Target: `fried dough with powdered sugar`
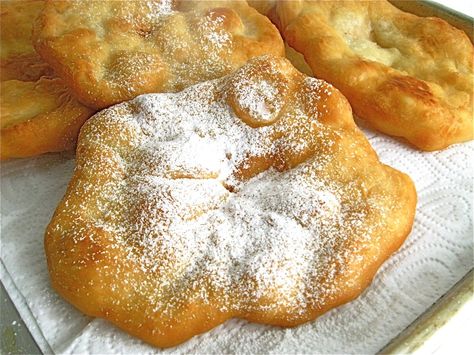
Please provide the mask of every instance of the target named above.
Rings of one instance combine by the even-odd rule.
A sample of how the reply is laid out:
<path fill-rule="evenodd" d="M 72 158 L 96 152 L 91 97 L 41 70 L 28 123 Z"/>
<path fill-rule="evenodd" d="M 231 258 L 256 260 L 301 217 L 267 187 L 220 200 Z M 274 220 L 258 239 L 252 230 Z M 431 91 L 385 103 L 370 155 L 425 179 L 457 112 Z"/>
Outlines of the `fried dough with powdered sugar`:
<path fill-rule="evenodd" d="M 349 103 L 335 88 L 325 82 L 300 73 L 284 58 L 262 57 L 254 59 L 233 74 L 216 80 L 198 84 L 178 93 L 143 95 L 98 113 L 85 124 L 80 134 L 75 171 L 66 193 L 46 231 L 45 244 L 49 270 L 53 286 L 64 298 L 88 315 L 107 319 L 126 331 L 158 347 L 174 346 L 235 316 L 255 322 L 283 326 L 294 326 L 314 319 L 330 309 L 355 298 L 368 286 L 378 268 L 404 241 L 412 227 L 416 202 L 415 187 L 408 176 L 381 163 L 363 134 L 354 124 Z"/>

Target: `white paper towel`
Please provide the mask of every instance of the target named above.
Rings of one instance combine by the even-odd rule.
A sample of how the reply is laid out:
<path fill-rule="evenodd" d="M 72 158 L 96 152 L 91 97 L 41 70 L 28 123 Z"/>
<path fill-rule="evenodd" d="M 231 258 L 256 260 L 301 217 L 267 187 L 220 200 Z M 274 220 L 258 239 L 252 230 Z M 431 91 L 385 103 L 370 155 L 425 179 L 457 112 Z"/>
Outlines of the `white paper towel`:
<path fill-rule="evenodd" d="M 474 156 L 474 143 L 459 145 L 440 152 L 430 153 L 419 152 L 393 139 L 365 130 L 382 161 L 409 174 L 415 182 L 419 199 L 414 229 L 400 251 L 385 263 L 372 284 L 361 297 L 324 315 L 315 321 L 293 329 L 284 329 L 253 324 L 239 320 L 232 320 L 205 334 L 198 336 L 178 347 L 162 351 L 172 353 L 372 353 L 380 349 L 442 295 L 473 266 L 472 202 L 473 198 L 473 173 L 471 161 Z M 84 316 L 56 295 L 49 284 L 43 248 L 43 232 L 64 192 L 74 166 L 73 156 L 69 154 L 57 154 L 3 163 L 1 171 L 1 279 L 41 349 L 47 353 L 158 353 L 163 350 L 151 347 L 119 330 L 105 321 Z"/>

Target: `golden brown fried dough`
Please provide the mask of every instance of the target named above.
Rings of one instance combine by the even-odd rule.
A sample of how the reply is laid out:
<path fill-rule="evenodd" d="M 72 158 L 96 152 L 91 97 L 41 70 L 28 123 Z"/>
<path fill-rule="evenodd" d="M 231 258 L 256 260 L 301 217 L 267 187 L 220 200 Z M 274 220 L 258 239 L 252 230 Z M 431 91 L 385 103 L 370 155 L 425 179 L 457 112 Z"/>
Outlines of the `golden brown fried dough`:
<path fill-rule="evenodd" d="M 371 1 L 293 1 L 255 2 L 260 11 L 266 12 L 279 27 L 284 38 L 294 49 L 303 53 L 315 76 L 325 79 L 335 85 L 348 99 L 356 114 L 384 133 L 405 138 L 418 148 L 428 151 L 442 149 L 452 144 L 473 139 L 473 63 L 474 53 L 473 46 L 466 34 L 438 18 L 422 18 L 400 11 L 385 0 Z"/>
<path fill-rule="evenodd" d="M 31 34 L 34 21 L 44 5 L 44 1 L 31 1 L 27 0 L 21 1 L 1 1 L 0 14 L 0 38 L 1 42 L 0 61 L 0 81 L 13 79 L 27 81 L 33 81 L 38 79 L 44 75 L 52 75 L 52 68 L 44 62 L 34 50 L 31 41 Z"/>
<path fill-rule="evenodd" d="M 264 54 L 284 55 L 283 42 L 277 30 L 268 19 L 242 1 L 180 1 L 158 0 L 126 1 L 84 1 L 49 1 L 35 27 L 35 47 L 41 55 L 67 83 L 82 102 L 90 107 L 101 108 L 129 99 L 144 93 L 177 91 L 195 83 L 220 77 L 233 71 L 245 63 L 250 58 Z"/>
<path fill-rule="evenodd" d="M 128 332 L 156 346 L 165 347 L 176 345 L 233 317 L 280 326 L 294 326 L 314 319 L 326 311 L 358 296 L 369 284 L 378 268 L 402 243 L 412 228 L 417 194 L 408 176 L 380 163 L 376 154 L 353 121 L 350 106 L 344 97 L 331 85 L 300 73 L 284 58 L 261 57 L 252 60 L 232 75 L 193 86 L 179 93 L 145 95 L 99 112 L 84 125 L 79 138 L 75 172 L 67 191 L 46 231 L 45 245 L 52 285 L 62 296 L 86 314 L 107 319 Z"/>
<path fill-rule="evenodd" d="M 49 152 L 68 150 L 74 147 L 80 127 L 86 119 L 92 115 L 94 111 L 82 105 L 72 96 L 62 80 L 55 77 L 52 68 L 41 59 L 35 52 L 31 42 L 32 25 L 44 5 L 44 1 L 1 1 L 1 35 L 0 40 L 1 54 L 0 127 L 1 136 L 0 143 L 0 159 L 27 157 Z"/>
<path fill-rule="evenodd" d="M 72 149 L 75 145 L 79 131 L 83 123 L 95 112 L 76 101 L 70 94 L 61 79 L 43 77 L 37 81 L 25 82 L 27 81 L 10 80 L 1 82 L 0 111 L 1 144 L 0 159 L 15 158 L 32 156 L 47 152 L 54 152 Z"/>

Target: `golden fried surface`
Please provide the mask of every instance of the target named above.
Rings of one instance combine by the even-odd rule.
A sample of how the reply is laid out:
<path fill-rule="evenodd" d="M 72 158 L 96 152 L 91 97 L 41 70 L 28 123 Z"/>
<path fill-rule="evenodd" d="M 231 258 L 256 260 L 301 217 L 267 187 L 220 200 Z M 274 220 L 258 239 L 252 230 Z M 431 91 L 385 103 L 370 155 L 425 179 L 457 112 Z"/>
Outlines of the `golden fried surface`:
<path fill-rule="evenodd" d="M 0 109 L 0 128 L 1 140 L 0 159 L 15 158 L 32 156 L 47 152 L 54 152 L 72 149 L 75 145 L 79 131 L 83 123 L 95 112 L 76 101 L 70 94 L 61 79 L 57 78 L 44 77 L 36 81 L 26 81 L 10 80 L 1 82 Z"/>
<path fill-rule="evenodd" d="M 90 107 L 101 108 L 129 99 L 144 93 L 177 91 L 195 83 L 220 77 L 233 71 L 245 63 L 249 58 L 263 54 L 284 55 L 283 42 L 277 30 L 269 20 L 247 5 L 246 1 L 195 1 L 143 0 L 136 1 L 49 1 L 35 28 L 35 47 L 41 55 L 69 85 L 80 100 Z"/>
<path fill-rule="evenodd" d="M 464 33 L 438 18 L 422 18 L 400 11 L 385 0 L 371 1 L 287 1 L 253 2 L 260 11 L 266 12 L 279 27 L 286 41 L 296 50 L 303 53 L 315 76 L 325 79 L 335 85 L 348 99 L 356 114 L 384 133 L 405 138 L 418 148 L 425 150 L 442 149 L 452 144 L 473 139 L 473 64 L 474 52 L 472 43 Z"/>
<path fill-rule="evenodd" d="M 86 314 L 107 319 L 128 332 L 156 346 L 165 347 L 176 345 L 233 317 L 280 326 L 294 326 L 313 319 L 328 310 L 358 296 L 368 285 L 379 267 L 402 243 L 412 228 L 417 194 L 409 177 L 381 163 L 363 135 L 354 124 L 349 104 L 337 90 L 328 84 L 300 73 L 284 58 L 260 57 L 252 60 L 232 75 L 193 86 L 179 93 L 144 95 L 98 113 L 84 125 L 79 138 L 75 171 L 67 191 L 46 231 L 45 246 L 52 284 L 61 295 Z"/>
<path fill-rule="evenodd" d="M 34 20 L 40 12 L 44 4 L 44 1 L 31 1 L 27 0 L 21 1 L 16 0 L 14 1 L 1 1 L 0 8 L 0 38 L 1 42 L 0 61 L 0 81 L 15 79 L 18 80 L 31 81 L 39 79 L 42 75 L 50 75 L 52 70 L 39 56 L 34 50 L 31 41 L 31 34 Z"/>
<path fill-rule="evenodd" d="M 68 150 L 74 147 L 81 125 L 93 114 L 92 110 L 82 105 L 72 96 L 62 80 L 56 77 L 51 67 L 42 60 L 36 53 L 31 42 L 32 25 L 44 5 L 44 1 L 2 1 L 1 5 L 0 48 L 1 55 L 0 122 L 0 159 L 27 157 L 49 152 Z"/>

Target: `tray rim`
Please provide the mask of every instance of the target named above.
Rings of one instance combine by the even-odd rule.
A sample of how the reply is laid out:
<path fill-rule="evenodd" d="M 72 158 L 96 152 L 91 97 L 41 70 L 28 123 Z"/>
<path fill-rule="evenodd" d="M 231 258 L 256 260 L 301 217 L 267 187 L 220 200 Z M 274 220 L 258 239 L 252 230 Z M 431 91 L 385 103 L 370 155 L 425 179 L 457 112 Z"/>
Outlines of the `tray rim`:
<path fill-rule="evenodd" d="M 412 353 L 419 349 L 433 336 L 451 320 L 455 315 L 459 313 L 468 302 L 473 299 L 474 289 L 474 270 L 472 267 L 457 283 L 424 312 L 419 316 L 415 320 L 378 352 L 378 354 L 405 354 Z"/>

